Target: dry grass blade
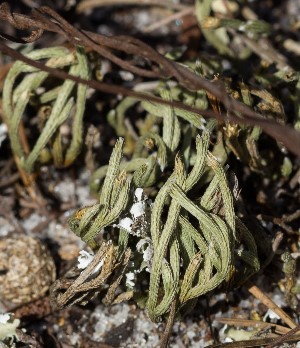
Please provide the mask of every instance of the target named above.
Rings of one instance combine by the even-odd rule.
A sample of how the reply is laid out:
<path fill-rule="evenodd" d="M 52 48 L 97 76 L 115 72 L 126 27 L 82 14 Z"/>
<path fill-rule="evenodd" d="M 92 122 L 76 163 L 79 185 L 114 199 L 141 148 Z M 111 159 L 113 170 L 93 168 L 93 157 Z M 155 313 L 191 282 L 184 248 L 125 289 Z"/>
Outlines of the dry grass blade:
<path fill-rule="evenodd" d="M 299 333 L 297 336 L 296 334 L 300 329 L 300 325 L 297 326 L 290 330 L 287 328 L 280 325 L 251 320 L 247 320 L 226 318 L 219 318 L 217 321 L 221 323 L 238 326 L 255 327 L 265 328 L 270 326 L 274 328 L 276 333 L 282 334 L 282 336 L 275 338 L 268 338 L 260 339 L 245 341 L 241 341 L 223 344 L 218 344 L 209 347 L 212 348 L 219 348 L 224 347 L 232 348 L 253 347 L 262 346 L 266 345 L 266 348 L 271 348 L 276 346 L 282 343 L 291 341 L 295 341 L 299 339 Z"/>
<path fill-rule="evenodd" d="M 256 286 L 251 283 L 251 282 L 247 281 L 246 284 L 248 290 L 252 295 L 258 299 L 270 309 L 274 312 L 292 329 L 293 329 L 297 326 L 291 317 L 289 316 L 279 307 L 266 295 Z"/>
<path fill-rule="evenodd" d="M 235 326 L 252 327 L 261 328 L 270 327 L 274 328 L 276 333 L 281 334 L 285 334 L 291 331 L 287 328 L 283 326 L 271 323 L 264 322 L 260 321 L 243 319 L 235 318 L 217 318 L 216 321 L 220 323 Z"/>
<path fill-rule="evenodd" d="M 298 325 L 298 326 L 291 330 L 283 336 L 280 337 L 276 339 L 270 344 L 265 348 L 271 348 L 277 346 L 279 344 L 286 342 L 291 337 L 299 331 L 300 331 L 300 325 Z"/>
<path fill-rule="evenodd" d="M 213 345 L 206 347 L 209 348 L 245 348 L 256 347 L 260 347 L 268 345 L 267 348 L 270 348 L 275 346 L 273 345 L 280 343 L 282 338 L 283 339 L 285 337 L 285 342 L 294 342 L 299 340 L 300 339 L 300 335 L 298 334 L 294 335 L 293 333 L 293 336 L 287 338 L 286 336 L 282 336 L 280 338 L 280 342 L 279 341 L 278 343 L 279 339 L 269 338 L 258 339 L 252 340 L 239 341 L 235 342 L 220 344 Z"/>

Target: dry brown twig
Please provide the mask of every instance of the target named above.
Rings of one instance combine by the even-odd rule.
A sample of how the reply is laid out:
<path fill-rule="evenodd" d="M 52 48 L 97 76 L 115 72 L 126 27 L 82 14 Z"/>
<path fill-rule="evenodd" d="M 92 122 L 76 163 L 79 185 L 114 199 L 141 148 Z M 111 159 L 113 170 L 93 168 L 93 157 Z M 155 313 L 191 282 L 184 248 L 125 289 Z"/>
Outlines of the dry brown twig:
<path fill-rule="evenodd" d="M 29 59 L 0 42 L 0 50 L 14 58 L 48 72 L 62 79 L 69 79 L 89 86 L 105 93 L 118 94 L 169 105 L 197 113 L 205 117 L 214 117 L 222 123 L 226 121 L 253 126 L 259 126 L 269 135 L 286 146 L 288 150 L 299 156 L 300 152 L 300 134 L 295 129 L 261 117 L 244 104 L 227 95 L 224 85 L 220 82 L 211 82 L 197 75 L 185 67 L 164 57 L 145 43 L 132 37 L 126 36 L 114 36 L 108 37 L 90 32 L 77 29 L 66 21 L 53 10 L 48 7 L 42 7 L 32 10 L 31 16 L 11 12 L 8 3 L 1 3 L 0 8 L 0 18 L 12 24 L 16 29 L 31 30 L 31 34 L 27 37 L 21 39 L 13 38 L 14 42 L 33 42 L 40 38 L 44 30 L 55 32 L 65 37 L 70 43 L 90 48 L 122 68 L 137 75 L 159 79 L 176 79 L 180 85 L 192 90 L 204 89 L 221 101 L 227 110 L 226 114 L 219 114 L 209 110 L 201 110 L 193 108 L 178 102 L 168 102 L 156 97 L 132 91 L 119 86 L 110 85 L 91 80 L 85 80 L 70 75 L 61 70 L 48 68 L 43 64 Z M 151 69 L 147 69 L 136 66 L 132 63 L 118 57 L 112 50 L 119 51 L 138 56 L 151 63 Z M 2 33 L 4 39 L 13 39 Z"/>
<path fill-rule="evenodd" d="M 258 298 L 266 305 L 279 315 L 283 321 L 285 321 L 290 327 L 295 326 L 291 329 L 289 329 L 280 325 L 273 324 L 252 320 L 233 319 L 229 318 L 223 318 L 217 319 L 219 322 L 230 325 L 242 326 L 251 327 L 259 327 L 264 328 L 270 326 L 274 328 L 276 333 L 282 334 L 283 335 L 275 338 L 269 338 L 253 339 L 246 341 L 240 341 L 229 343 L 213 345 L 208 348 L 234 348 L 257 347 L 266 346 L 266 348 L 271 348 L 285 342 L 296 341 L 300 339 L 300 335 L 296 333 L 300 330 L 300 326 L 293 323 L 290 318 L 265 295 L 255 286 L 248 282 L 248 288 L 249 292 L 257 298 Z M 277 307 L 280 311 L 275 308 Z"/>
<path fill-rule="evenodd" d="M 300 330 L 300 325 L 297 326 L 293 320 L 265 294 L 256 286 L 249 281 L 248 280 L 245 284 L 248 290 L 252 295 L 258 299 L 281 318 L 281 320 L 287 324 L 291 329 L 278 325 L 267 323 L 252 320 L 248 320 L 225 318 L 221 318 L 217 320 L 222 323 L 231 325 L 259 327 L 263 328 L 267 326 L 271 326 L 275 328 L 275 332 L 282 334 L 282 336 L 274 338 L 264 338 L 256 339 L 245 341 L 240 341 L 229 343 L 212 345 L 210 348 L 219 348 L 223 347 L 232 348 L 257 347 L 266 345 L 267 348 L 271 348 L 279 344 L 284 342 L 295 341 L 300 339 L 300 335 L 296 333 Z"/>
<path fill-rule="evenodd" d="M 282 342 L 278 342 L 279 338 L 263 338 L 261 339 L 247 340 L 228 343 L 223 343 L 209 346 L 206 348 L 236 348 L 261 347 L 267 345 L 269 346 L 266 348 L 269 348 L 274 347 L 274 343 L 276 345 Z M 285 342 L 289 342 L 296 341 L 300 339 L 300 335 L 293 332 L 292 336 L 288 337 L 286 337 L 286 335 L 280 337 L 280 341 L 285 338 Z"/>
<path fill-rule="evenodd" d="M 269 327 L 274 328 L 275 333 L 281 334 L 285 334 L 291 331 L 286 327 L 279 325 L 271 323 L 254 320 L 243 319 L 237 318 L 225 318 L 221 317 L 223 318 L 216 318 L 215 320 L 220 323 L 234 326 L 243 327 L 248 327 L 259 328 L 263 329 Z"/>
<path fill-rule="evenodd" d="M 285 342 L 291 337 L 299 331 L 300 331 L 300 325 L 297 326 L 284 335 L 280 337 L 279 337 L 269 344 L 266 348 L 271 348 L 277 346 L 277 345 Z"/>
<path fill-rule="evenodd" d="M 161 338 L 160 344 L 160 348 L 167 348 L 170 336 L 171 335 L 175 317 L 176 311 L 176 307 L 177 299 L 175 298 L 172 303 L 171 306 L 167 322 L 166 323 L 164 332 Z"/>

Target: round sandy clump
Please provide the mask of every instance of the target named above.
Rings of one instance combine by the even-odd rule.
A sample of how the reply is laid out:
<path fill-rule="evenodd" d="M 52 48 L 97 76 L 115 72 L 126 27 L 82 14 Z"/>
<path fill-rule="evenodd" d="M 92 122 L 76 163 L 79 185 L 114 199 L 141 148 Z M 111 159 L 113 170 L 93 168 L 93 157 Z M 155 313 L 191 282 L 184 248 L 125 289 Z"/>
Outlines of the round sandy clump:
<path fill-rule="evenodd" d="M 0 299 L 10 301 L 16 305 L 24 304 L 42 297 L 47 291 L 55 279 L 56 273 L 54 261 L 46 246 L 41 243 L 39 239 L 24 235 L 16 235 L 18 236 L 8 237 L 0 239 Z"/>

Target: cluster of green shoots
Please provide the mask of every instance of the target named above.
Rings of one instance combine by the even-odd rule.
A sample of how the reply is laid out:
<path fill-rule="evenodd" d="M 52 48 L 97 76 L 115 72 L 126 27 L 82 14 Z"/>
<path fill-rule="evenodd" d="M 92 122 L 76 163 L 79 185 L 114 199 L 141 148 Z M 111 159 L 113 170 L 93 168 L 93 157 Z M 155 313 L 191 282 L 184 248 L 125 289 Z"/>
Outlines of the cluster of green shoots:
<path fill-rule="evenodd" d="M 93 171 L 90 178 L 90 188 L 99 200 L 94 206 L 82 207 L 69 218 L 70 229 L 88 245 L 90 251 L 81 251 L 78 264 L 52 285 L 50 295 L 53 305 L 60 308 L 77 303 L 85 304 L 98 295 L 106 305 L 132 299 L 141 307 L 146 308 L 151 321 L 167 320 L 171 323 L 193 309 L 199 297 L 208 293 L 240 285 L 260 269 L 255 238 L 240 217 L 235 205 L 239 191 L 237 179 L 227 164 L 230 155 L 247 166 L 253 171 L 273 179 L 279 176 L 289 177 L 292 171 L 292 162 L 287 153 L 281 151 L 280 170 L 273 170 L 276 144 L 268 151 L 259 148 L 258 143 L 262 133 L 261 128 L 236 125 L 225 121 L 221 126 L 214 120 L 207 121 L 198 114 L 164 104 L 128 97 L 123 99 L 106 115 L 107 127 L 113 128 L 117 138 L 108 164 Z M 84 113 L 88 99 L 87 86 L 68 80 L 58 81 L 46 73 L 17 60 L 7 75 L 3 89 L 3 115 L 18 169 L 26 173 L 38 172 L 39 166 L 52 162 L 58 169 L 72 165 L 82 151 L 85 134 Z M 204 38 L 220 55 L 213 58 L 203 51 L 199 62 L 183 62 L 192 72 L 211 80 L 221 80 L 227 94 L 254 109 L 266 118 L 272 118 L 282 123 L 286 121 L 283 105 L 270 91 L 273 83 L 287 83 L 299 90 L 299 75 L 293 72 L 277 56 L 262 48 L 269 45 L 259 43 L 270 35 L 272 29 L 266 22 L 253 18 L 243 20 L 212 15 L 228 11 L 232 14 L 238 13 L 238 6 L 232 2 L 224 9 L 221 1 L 195 0 L 195 14 Z M 23 53 L 31 59 L 44 62 L 48 67 L 66 70 L 72 75 L 85 79 L 90 79 L 90 63 L 82 46 L 71 50 L 64 47 L 51 47 Z M 216 112 L 221 111 L 220 102 L 205 90 L 191 91 L 172 81 L 151 81 L 149 90 L 167 101 L 177 101 L 201 110 L 211 108 Z M 276 64 L 277 72 L 271 73 L 262 65 L 253 71 L 251 85 L 221 76 L 225 56 L 234 70 L 234 61 L 244 61 L 254 53 Z M 284 271 L 289 282 L 289 300 L 293 301 L 294 272 L 295 266 L 291 259 L 285 255 Z M 15 336 L 16 320 L 12 323 L 6 320 L 3 337 Z M 168 59 L 179 59 L 178 52 L 169 52 Z M 62 130 L 66 123 L 71 131 L 65 137 Z M 294 123 L 295 129 L 299 129 L 299 114 Z M 32 121 L 30 107 L 37 112 Z M 296 110 L 299 110 L 299 99 L 295 98 Z"/>
<path fill-rule="evenodd" d="M 234 205 L 238 188 L 230 185 L 227 175 L 229 171 L 225 164 L 232 135 L 238 133 L 235 127 L 227 124 L 225 130 L 219 130 L 216 121 L 207 122 L 197 114 L 170 107 L 126 97 L 107 117 L 119 137 L 114 148 L 108 165 L 98 168 L 91 176 L 90 187 L 99 197 L 98 203 L 89 207 L 83 207 L 72 215 L 69 222 L 70 228 L 92 249 L 93 253 L 81 255 L 89 261 L 53 284 L 51 291 L 52 302 L 59 307 L 77 303 L 85 303 L 101 292 L 104 297 L 103 302 L 110 304 L 133 298 L 140 306 L 144 306 L 153 322 L 166 317 L 172 307 L 176 315 L 182 315 L 192 309 L 199 297 L 221 286 L 227 287 L 240 284 L 259 269 L 256 244 L 252 234 L 238 217 Z M 48 74 L 17 61 L 7 76 L 3 92 L 3 108 L 13 151 L 23 169 L 28 172 L 51 159 L 57 167 L 70 165 L 78 156 L 83 143 L 83 118 L 86 100 L 86 87 L 67 80 L 60 85 L 44 90 L 51 85 L 47 83 Z M 53 48 L 32 51 L 27 55 L 34 59 L 48 59 L 47 66 L 69 68 L 69 73 L 85 78 L 89 76 L 88 62 L 83 49 L 79 48 L 73 53 L 63 48 Z M 18 133 L 26 105 L 33 100 L 37 100 L 41 107 L 43 117 L 40 117 L 40 133 L 31 151 L 26 152 Z M 177 86 L 163 85 L 159 92 L 162 98 L 169 100 L 180 100 L 203 109 L 209 106 L 209 98 L 205 91 L 190 92 Z M 139 136 L 134 140 L 123 122 L 128 109 L 139 104 L 147 113 L 139 125 Z M 72 137 L 67 144 L 62 141 L 60 126 L 72 120 Z M 197 73 L 203 73 L 198 64 L 191 66 Z M 252 136 L 253 130 L 244 129 L 244 133 Z M 221 136 L 227 141 L 219 141 Z M 251 92 L 245 91 L 244 96 Z"/>

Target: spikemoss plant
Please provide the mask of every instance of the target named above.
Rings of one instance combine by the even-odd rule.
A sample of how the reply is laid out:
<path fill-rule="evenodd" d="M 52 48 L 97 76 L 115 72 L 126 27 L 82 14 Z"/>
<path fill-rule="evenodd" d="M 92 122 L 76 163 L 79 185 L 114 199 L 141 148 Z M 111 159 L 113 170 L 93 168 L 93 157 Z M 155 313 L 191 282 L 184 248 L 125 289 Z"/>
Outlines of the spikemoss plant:
<path fill-rule="evenodd" d="M 83 141 L 83 119 L 87 87 L 83 85 L 78 85 L 70 80 L 64 81 L 61 85 L 48 87 L 47 81 L 49 74 L 17 60 L 12 66 L 5 80 L 3 91 L 3 108 L 4 120 L 7 126 L 12 149 L 20 164 L 27 173 L 31 172 L 36 161 L 45 162 L 52 158 L 57 167 L 67 166 L 75 160 L 80 152 Z M 79 47 L 74 52 L 62 47 L 55 47 L 51 48 L 37 49 L 25 55 L 34 60 L 46 60 L 46 65 L 53 68 L 69 68 L 70 74 L 84 78 L 89 78 L 89 68 L 84 49 Z M 35 95 L 40 107 L 39 116 L 40 134 L 32 149 L 27 148 L 26 138 L 20 135 L 20 129 L 26 108 Z M 63 144 L 59 127 L 72 115 L 72 138 L 67 147 Z M 76 97 L 71 96 L 76 89 Z"/>
<path fill-rule="evenodd" d="M 93 173 L 91 179 L 91 188 L 99 194 L 99 202 L 93 206 L 85 207 L 74 213 L 69 222 L 70 227 L 93 251 L 85 268 L 77 267 L 63 279 L 56 280 L 51 289 L 52 302 L 60 308 L 77 302 L 85 303 L 101 292 L 105 292 L 104 302 L 109 304 L 132 298 L 142 306 L 146 306 L 150 318 L 155 322 L 167 316 L 172 306 L 179 316 L 192 309 L 198 297 L 218 288 L 222 284 L 226 287 L 241 283 L 259 269 L 256 245 L 251 233 L 237 216 L 234 209 L 235 191 L 228 183 L 226 173 L 227 148 L 239 149 L 239 142 L 233 143 L 241 130 L 229 124 L 221 131 L 215 121 L 207 122 L 198 115 L 183 110 L 144 101 L 140 104 L 148 114 L 139 127 L 140 135 L 131 150 L 127 148 L 126 153 L 131 156 L 130 160 L 122 161 L 124 138 L 120 137 L 116 143 L 108 165 L 100 168 Z M 39 94 L 38 87 L 46 88 L 47 73 L 39 71 L 20 62 L 16 62 L 8 74 L 3 91 L 3 108 L 13 151 L 22 167 L 29 173 L 37 161 L 42 162 L 52 156 L 56 166 L 66 166 L 73 162 L 79 153 L 83 139 L 82 129 L 86 92 L 86 87 L 68 80 L 59 86 Z M 50 105 L 50 111 L 41 126 L 41 132 L 32 150 L 26 153 L 19 133 L 22 116 L 33 92 L 37 94 L 41 104 Z M 62 48 L 35 50 L 27 55 L 34 59 L 48 59 L 47 64 L 53 67 L 70 67 L 70 73 L 85 78 L 89 76 L 88 65 L 83 49 L 77 48 L 75 53 Z M 163 86 L 159 92 L 162 98 L 169 100 L 175 99 L 205 109 L 210 103 L 217 108 L 217 101 L 203 91 L 192 92 L 180 88 Z M 108 118 L 119 136 L 124 136 L 128 144 L 133 143 L 124 125 L 124 116 L 127 109 L 138 102 L 132 98 L 125 98 L 116 109 L 111 111 Z M 73 138 L 65 149 L 62 143 L 59 128 L 72 115 Z M 210 149 L 211 132 L 217 129 L 217 135 Z M 23 80 L 15 88 L 16 80 L 25 73 Z M 250 103 L 249 91 L 244 90 L 243 99 L 248 98 Z M 200 66 L 196 64 L 195 72 L 201 74 Z M 76 100 L 71 96 L 76 86 Z M 137 190 L 144 190 L 137 199 Z M 146 194 L 154 201 L 150 205 Z M 124 289 L 122 293 L 116 294 L 118 288 Z"/>
<path fill-rule="evenodd" d="M 279 175 L 279 169 L 274 170 L 260 153 L 257 145 L 262 130 L 258 127 L 239 126 L 226 123 L 225 127 L 219 127 L 215 120 L 207 121 L 197 114 L 180 109 L 127 97 L 108 113 L 107 120 L 115 130 L 117 135 L 125 139 L 124 153 L 132 157 L 130 161 L 121 164 L 121 168 L 131 173 L 136 172 L 134 180 L 135 184 L 142 187 L 155 185 L 165 167 L 173 161 L 177 149 L 181 151 L 186 168 L 194 163 L 194 159 L 189 157 L 191 142 L 195 138 L 197 131 L 205 128 L 213 132 L 215 140 L 212 152 L 221 164 L 225 164 L 230 152 L 254 171 L 271 176 L 274 171 Z M 7 127 L 12 149 L 18 164 L 29 174 L 37 163 L 46 163 L 52 160 L 57 167 L 66 167 L 73 163 L 79 155 L 84 141 L 83 120 L 87 94 L 87 87 L 68 80 L 61 83 L 51 79 L 48 73 L 39 70 L 22 62 L 16 61 L 6 77 L 3 89 L 3 117 Z M 228 94 L 248 105 L 255 108 L 264 115 L 285 123 L 286 117 L 281 102 L 265 89 L 259 89 L 240 83 L 233 89 L 231 80 L 218 75 L 222 70 L 222 63 L 220 59 L 208 60 L 204 56 L 201 61 L 191 62 L 184 62 L 194 72 L 208 79 L 219 79 L 226 87 Z M 86 79 L 90 78 L 89 63 L 83 48 L 78 47 L 74 50 L 69 50 L 63 47 L 37 49 L 25 54 L 30 58 L 36 60 L 46 60 L 47 65 L 54 68 L 69 69 L 70 74 Z M 175 100 L 202 109 L 207 109 L 210 104 L 215 111 L 219 110 L 219 101 L 213 96 L 203 90 L 191 91 L 175 84 L 162 82 L 153 92 L 168 100 Z M 138 104 L 146 111 L 146 118 L 137 125 L 139 129 L 139 137 L 137 141 L 133 138 L 124 121 L 126 113 Z M 102 167 L 93 173 L 91 180 L 91 190 L 97 192 L 101 186 L 107 167 Z M 211 1 L 201 0 L 197 4 L 199 13 L 206 17 L 211 11 Z M 29 104 L 35 106 L 37 115 L 32 121 L 34 125 L 29 131 L 27 114 Z M 218 29 L 222 30 L 233 24 L 223 22 L 221 28 L 203 30 L 208 36 L 212 35 L 214 44 Z M 290 159 L 286 156 L 282 161 L 282 175 L 286 176 L 290 174 Z M 61 127 L 66 122 L 70 128 L 70 136 L 62 136 Z M 266 87 L 272 82 L 263 76 L 255 76 Z M 263 25 L 252 23 L 253 27 L 257 32 L 265 30 Z M 157 159 L 147 155 L 153 148 L 157 149 Z M 202 178 L 210 182 L 212 170 Z M 163 127 L 161 134 L 157 131 L 162 121 Z M 295 83 L 297 77 L 293 75 L 290 82 Z M 260 102 L 254 103 L 253 96 Z M 227 45 L 225 40 L 221 45 Z M 281 78 L 275 75 L 271 78 Z M 203 20 L 199 17 L 199 24 Z"/>
<path fill-rule="evenodd" d="M 52 290 L 52 298 L 59 307 L 89 299 L 96 293 L 106 292 L 105 303 L 113 303 L 132 297 L 140 304 L 145 303 L 150 318 L 154 321 L 158 321 L 169 313 L 171 305 L 175 302 L 177 314 L 183 313 L 192 308 L 198 297 L 217 288 L 221 284 L 236 284 L 242 282 L 259 269 L 259 264 L 255 242 L 250 232 L 236 215 L 234 209 L 234 198 L 227 181 L 224 169 L 208 149 L 210 137 L 208 131 L 204 131 L 196 137 L 196 155 L 194 165 L 187 171 L 180 155 L 175 155 L 173 171 L 168 177 L 158 180 L 163 183 L 155 196 L 148 215 L 144 215 L 149 225 L 143 225 L 142 233 L 137 233 L 145 221 L 135 218 L 132 208 L 132 204 L 143 203 L 141 199 L 133 203 L 134 190 L 136 193 L 135 173 L 147 172 L 148 167 L 141 163 L 142 170 L 137 169 L 130 179 L 121 167 L 123 140 L 118 139 L 112 154 L 101 190 L 99 203 L 93 206 L 84 208 L 74 213 L 70 220 L 71 229 L 93 248 L 95 254 L 93 260 L 79 276 L 68 280 L 70 285 L 67 289 L 61 286 L 62 282 L 56 282 Z M 136 245 L 141 243 L 150 246 L 152 259 L 148 263 L 149 267 L 142 267 L 145 261 Z M 207 167 L 213 171 L 213 179 L 203 192 L 197 185 L 201 182 L 201 178 Z M 123 284 L 124 293 L 115 297 L 114 293 L 119 284 Z M 119 222 L 130 216 L 131 222 L 128 226 Z M 104 262 L 100 272 L 95 270 L 99 262 Z"/>

